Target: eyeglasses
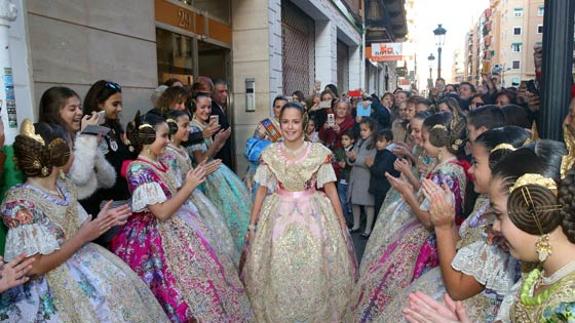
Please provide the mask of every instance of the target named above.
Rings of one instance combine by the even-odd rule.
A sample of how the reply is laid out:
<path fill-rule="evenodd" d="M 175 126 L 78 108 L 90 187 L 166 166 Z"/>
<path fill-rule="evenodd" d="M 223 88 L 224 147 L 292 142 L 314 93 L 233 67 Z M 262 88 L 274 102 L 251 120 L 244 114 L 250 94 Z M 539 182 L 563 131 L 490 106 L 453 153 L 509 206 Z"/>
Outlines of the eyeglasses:
<path fill-rule="evenodd" d="M 121 86 L 115 82 L 107 81 L 104 86 L 110 89 L 115 90 L 119 92 L 122 92 Z"/>

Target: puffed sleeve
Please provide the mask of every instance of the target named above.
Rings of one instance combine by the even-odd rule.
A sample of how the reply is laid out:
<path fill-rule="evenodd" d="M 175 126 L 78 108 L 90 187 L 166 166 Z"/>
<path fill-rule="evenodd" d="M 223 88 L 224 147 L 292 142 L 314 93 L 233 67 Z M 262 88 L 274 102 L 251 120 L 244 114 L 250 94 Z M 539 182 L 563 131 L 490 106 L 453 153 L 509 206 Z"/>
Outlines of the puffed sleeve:
<path fill-rule="evenodd" d="M 264 186 L 271 192 L 275 191 L 277 186 L 277 182 L 276 178 L 271 170 L 266 163 L 262 161 L 256 170 L 253 180 L 259 184 L 259 185 Z"/>
<path fill-rule="evenodd" d="M 132 212 L 142 212 L 147 206 L 162 203 L 166 201 L 167 197 L 162 187 L 151 170 L 137 163 L 133 163 L 128 170 L 127 179 L 131 188 L 133 189 L 131 203 Z"/>
<path fill-rule="evenodd" d="M 451 264 L 454 269 L 475 278 L 475 280 L 489 289 L 503 295 L 507 294 L 513 286 L 515 281 L 517 262 L 506 252 L 496 245 L 489 245 L 486 241 L 480 240 L 459 249 Z"/>
<path fill-rule="evenodd" d="M 193 144 L 192 144 L 187 148 L 190 153 L 192 153 L 195 151 L 199 151 L 204 152 L 208 150 L 208 148 L 205 142 L 205 140 L 201 140 L 203 141 Z M 202 133 L 201 129 L 195 126 L 192 126 L 190 130 L 190 133 Z"/>
<path fill-rule="evenodd" d="M 4 223 L 8 228 L 8 232 L 6 238 L 6 247 L 4 257 L 5 261 L 10 261 L 22 253 L 28 256 L 32 256 L 36 254 L 49 254 L 60 248 L 60 244 L 54 232 L 54 227 L 44 215 L 40 209 L 35 206 L 33 202 L 17 198 L 17 194 L 12 194 L 9 192 L 7 197 L 0 209 Z"/>
<path fill-rule="evenodd" d="M 333 156 L 330 151 L 326 155 L 322 164 L 319 168 L 317 172 L 316 186 L 319 189 L 323 188 L 327 183 L 336 182 L 337 178 L 332 164 Z"/>

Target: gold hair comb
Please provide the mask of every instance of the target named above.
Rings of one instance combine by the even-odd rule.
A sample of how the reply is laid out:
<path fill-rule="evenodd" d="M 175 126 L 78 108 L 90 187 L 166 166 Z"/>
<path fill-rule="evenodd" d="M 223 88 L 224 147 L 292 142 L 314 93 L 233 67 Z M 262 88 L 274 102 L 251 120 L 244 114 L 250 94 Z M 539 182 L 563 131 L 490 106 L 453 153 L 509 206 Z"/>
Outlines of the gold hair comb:
<path fill-rule="evenodd" d="M 441 124 L 436 124 L 438 125 L 434 125 L 432 128 L 432 130 L 435 129 L 441 129 L 446 131 L 448 130 L 447 127 Z"/>
<path fill-rule="evenodd" d="M 154 129 L 152 128 L 154 127 L 149 124 L 143 124 L 139 126 L 138 129 L 139 130 L 143 130 L 141 129 L 147 128 Z"/>
<path fill-rule="evenodd" d="M 36 141 L 44 146 L 45 145 L 45 141 L 44 140 L 40 135 L 36 134 L 35 128 L 34 125 L 31 120 L 27 119 L 24 119 L 22 123 L 20 133 L 22 135 L 30 138 Z"/>
<path fill-rule="evenodd" d="M 176 123 L 177 125 L 177 121 L 171 118 L 170 118 L 165 121 L 168 123 Z"/>
<path fill-rule="evenodd" d="M 515 151 L 516 149 L 513 145 L 506 143 L 502 143 L 500 144 L 499 144 L 492 149 L 491 149 L 490 153 L 494 153 L 495 151 L 502 150 L 508 150 Z"/>
<path fill-rule="evenodd" d="M 553 191 L 557 191 L 557 186 L 554 180 L 550 178 L 545 177 L 539 174 L 529 173 L 518 178 L 514 184 L 509 191 L 511 193 L 517 189 L 524 186 L 529 185 L 536 185 L 541 186 Z"/>

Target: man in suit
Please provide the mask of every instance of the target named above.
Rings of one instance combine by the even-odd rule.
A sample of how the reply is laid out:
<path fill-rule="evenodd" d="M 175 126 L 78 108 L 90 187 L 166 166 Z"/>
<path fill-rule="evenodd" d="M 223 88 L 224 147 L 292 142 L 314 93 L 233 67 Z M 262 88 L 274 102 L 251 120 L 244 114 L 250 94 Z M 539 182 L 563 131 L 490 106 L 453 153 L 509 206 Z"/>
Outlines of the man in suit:
<path fill-rule="evenodd" d="M 228 118 L 227 104 L 228 98 L 228 90 L 227 83 L 221 79 L 214 80 L 214 85 L 212 93 L 212 111 L 211 115 L 216 115 L 219 119 L 219 124 L 222 130 L 227 130 L 230 126 L 230 121 Z M 232 141 L 232 136 L 230 136 L 222 148 L 215 157 L 217 159 L 221 159 L 223 163 L 227 165 L 230 169 L 234 170 L 234 163 Z"/>

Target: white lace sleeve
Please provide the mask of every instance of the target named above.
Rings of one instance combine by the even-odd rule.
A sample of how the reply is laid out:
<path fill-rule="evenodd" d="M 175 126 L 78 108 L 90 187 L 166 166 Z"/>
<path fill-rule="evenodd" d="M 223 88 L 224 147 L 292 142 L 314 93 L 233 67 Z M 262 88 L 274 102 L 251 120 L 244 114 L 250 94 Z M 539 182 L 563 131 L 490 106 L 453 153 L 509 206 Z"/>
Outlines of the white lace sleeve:
<path fill-rule="evenodd" d="M 56 236 L 50 229 L 53 225 L 44 214 L 29 201 L 25 200 L 12 199 L 9 195 L 6 202 L 2 206 L 2 215 L 4 222 L 8 228 L 6 239 L 4 259 L 9 262 L 20 254 L 24 254 L 30 256 L 37 254 L 49 254 L 60 248 L 60 244 Z"/>
<path fill-rule="evenodd" d="M 78 213 L 78 217 L 80 225 L 81 224 L 85 222 L 87 220 L 91 218 L 90 216 L 83 207 L 80 203 L 77 203 Z M 97 214 L 96 214 L 91 215 L 96 218 Z"/>
<path fill-rule="evenodd" d="M 320 166 L 318 171 L 317 174 L 316 187 L 319 189 L 323 188 L 325 184 L 338 181 L 334 170 L 331 164 L 332 163 L 325 163 Z"/>
<path fill-rule="evenodd" d="M 468 275 L 473 276 L 477 281 L 488 289 L 492 290 L 502 295 L 507 295 L 514 284 L 516 261 L 506 252 L 497 246 L 488 244 L 484 241 L 477 241 L 466 246 L 458 250 L 456 255 L 452 262 L 452 267 L 456 270 Z"/>
<path fill-rule="evenodd" d="M 269 168 L 268 166 L 264 164 L 260 164 L 257 168 L 256 172 L 253 178 L 253 180 L 259 184 L 259 185 L 267 187 L 267 188 L 269 192 L 273 192 L 275 191 L 277 186 L 277 182 L 276 178 L 273 173 Z"/>
<path fill-rule="evenodd" d="M 132 203 L 131 207 L 133 212 L 140 212 L 144 210 L 147 206 L 161 203 L 165 202 L 167 198 L 164 192 L 161 187 L 158 183 L 151 182 L 147 182 L 140 185 L 134 190 L 132 197 Z"/>
<path fill-rule="evenodd" d="M 46 255 L 51 253 L 60 248 L 60 246 L 54 235 L 49 232 L 47 228 L 41 224 L 34 223 L 19 226 L 8 231 L 5 244 L 6 248 L 4 257 L 5 261 L 9 262 L 19 255 L 24 254 L 27 256 L 32 256 L 36 254 Z"/>

